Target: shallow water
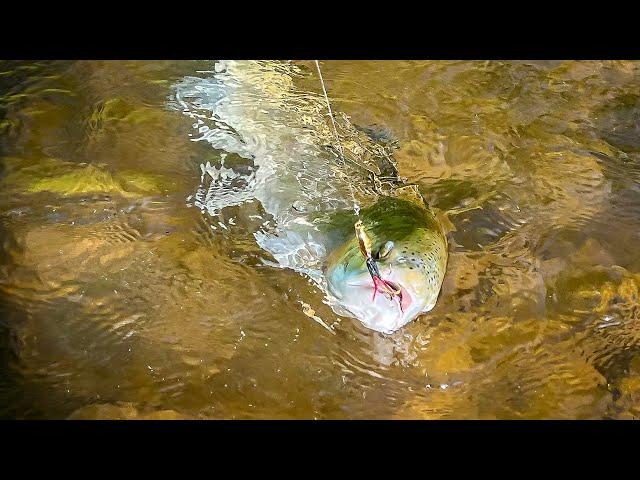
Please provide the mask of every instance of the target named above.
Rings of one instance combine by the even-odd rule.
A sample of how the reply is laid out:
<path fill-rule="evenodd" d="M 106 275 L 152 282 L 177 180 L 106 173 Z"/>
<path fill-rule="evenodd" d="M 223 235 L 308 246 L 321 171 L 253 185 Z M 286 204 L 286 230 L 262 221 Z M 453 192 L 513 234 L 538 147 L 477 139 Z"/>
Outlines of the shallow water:
<path fill-rule="evenodd" d="M 298 272 L 271 267 L 253 235 L 263 212 L 259 201 L 227 205 L 215 212 L 200 211 L 193 202 L 202 187 L 201 165 L 220 165 L 222 152 L 194 138 L 194 119 L 171 107 L 176 85 L 189 76 L 206 76 L 213 62 L 78 61 L 74 62 L 1 62 L 0 69 L 0 417 L 9 418 L 634 418 L 640 414 L 640 258 L 636 251 L 640 221 L 640 65 L 636 62 L 413 62 L 359 61 L 321 62 L 334 110 L 344 112 L 355 126 L 379 128 L 398 142 L 394 157 L 405 183 L 416 183 L 429 203 L 449 219 L 450 260 L 442 292 L 435 309 L 391 336 L 369 331 L 353 319 L 337 316 L 323 302 L 323 293 Z M 301 74 L 294 79 L 297 91 L 317 96 L 321 90 L 312 62 L 296 62 Z"/>

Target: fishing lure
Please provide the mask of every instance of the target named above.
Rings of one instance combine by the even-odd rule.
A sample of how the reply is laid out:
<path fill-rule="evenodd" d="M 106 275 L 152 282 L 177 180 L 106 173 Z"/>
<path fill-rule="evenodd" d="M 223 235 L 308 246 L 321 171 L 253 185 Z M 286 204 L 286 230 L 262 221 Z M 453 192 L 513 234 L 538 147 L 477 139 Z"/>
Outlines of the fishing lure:
<path fill-rule="evenodd" d="M 372 278 L 374 285 L 374 289 L 372 301 L 374 301 L 378 291 L 382 292 L 388 300 L 392 300 L 398 298 L 401 311 L 402 309 L 402 294 L 400 288 L 391 282 L 382 278 L 379 272 L 378 267 L 371 253 L 372 243 L 365 231 L 361 220 L 358 220 L 354 225 L 361 253 L 365 257 L 368 270 Z"/>

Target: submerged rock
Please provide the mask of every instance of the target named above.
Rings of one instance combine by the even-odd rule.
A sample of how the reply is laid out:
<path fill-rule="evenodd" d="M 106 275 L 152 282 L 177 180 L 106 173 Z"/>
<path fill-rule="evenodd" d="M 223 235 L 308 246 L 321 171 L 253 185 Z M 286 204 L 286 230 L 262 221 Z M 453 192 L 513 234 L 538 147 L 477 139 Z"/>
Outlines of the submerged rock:
<path fill-rule="evenodd" d="M 472 315 L 452 317 L 449 322 L 442 322 L 429 333 L 430 342 L 420 355 L 417 365 L 423 371 L 424 388 L 416 391 L 396 413 L 395 418 L 435 419 L 439 418 L 512 419 L 552 419 L 599 418 L 603 416 L 611 400 L 611 395 L 606 388 L 606 381 L 600 372 L 577 354 L 569 350 L 565 341 L 559 341 L 568 330 L 561 321 L 554 320 L 542 321 L 535 319 L 517 322 L 509 318 L 483 318 Z"/>
<path fill-rule="evenodd" d="M 640 419 L 640 355 L 636 354 L 630 361 L 627 368 L 627 375 L 626 375 L 610 386 L 616 397 L 614 404 L 610 407 L 610 416 L 614 418 L 627 419 Z"/>
<path fill-rule="evenodd" d="M 35 179 L 27 186 L 27 191 L 33 193 L 46 191 L 66 196 L 75 194 L 98 193 L 117 193 L 127 196 L 129 192 L 124 191 L 108 172 L 105 172 L 91 165 L 67 173 L 55 176 Z"/>
<path fill-rule="evenodd" d="M 196 417 L 186 415 L 176 411 L 167 409 L 163 410 L 139 409 L 132 403 L 124 402 L 117 404 L 98 404 L 82 407 L 71 414 L 67 419 L 70 420 L 179 420 L 196 419 Z"/>
<path fill-rule="evenodd" d="M 17 194 L 48 192 L 64 196 L 69 196 L 87 194 L 116 194 L 125 197 L 136 197 L 144 195 L 157 195 L 169 193 L 175 189 L 177 182 L 162 175 L 131 171 L 125 171 L 112 173 L 99 166 L 88 164 L 79 164 L 52 158 L 42 158 L 34 164 L 29 164 L 23 159 L 10 158 L 4 159 L 7 175 L 0 183 L 5 192 Z"/>

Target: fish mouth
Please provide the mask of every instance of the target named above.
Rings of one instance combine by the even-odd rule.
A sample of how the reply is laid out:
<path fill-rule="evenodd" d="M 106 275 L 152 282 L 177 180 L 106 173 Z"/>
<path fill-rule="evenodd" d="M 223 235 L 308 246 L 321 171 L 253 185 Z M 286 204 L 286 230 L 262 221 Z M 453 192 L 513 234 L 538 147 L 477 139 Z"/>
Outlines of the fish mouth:
<path fill-rule="evenodd" d="M 391 334 L 413 319 L 421 308 L 423 301 L 418 290 L 412 281 L 412 276 L 400 268 L 396 268 L 392 265 L 380 265 L 378 277 L 370 275 L 369 271 L 365 269 L 354 272 L 346 278 L 338 276 L 334 279 L 329 278 L 328 287 L 328 292 L 335 301 L 335 307 L 339 309 L 340 314 L 356 318 L 366 327 L 385 334 Z M 390 288 L 376 290 L 376 282 L 382 283 Z"/>
<path fill-rule="evenodd" d="M 383 278 L 380 274 L 376 276 L 370 276 L 354 281 L 345 283 L 348 287 L 363 288 L 370 290 L 371 294 L 371 302 L 378 304 L 378 297 L 382 297 L 383 301 L 397 305 L 403 315 L 413 302 L 414 298 L 410 290 L 405 287 L 401 282 L 394 278 L 394 275 L 387 276 L 387 278 Z M 389 285 L 395 290 L 400 294 L 391 296 L 385 294 L 381 289 L 381 285 Z"/>

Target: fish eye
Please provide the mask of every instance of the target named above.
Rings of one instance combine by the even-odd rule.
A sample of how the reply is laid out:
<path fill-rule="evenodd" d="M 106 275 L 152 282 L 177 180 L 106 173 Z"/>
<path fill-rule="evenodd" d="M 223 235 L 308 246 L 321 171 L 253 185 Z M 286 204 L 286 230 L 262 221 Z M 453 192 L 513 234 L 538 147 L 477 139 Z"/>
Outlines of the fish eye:
<path fill-rule="evenodd" d="M 379 250 L 377 254 L 377 259 L 382 259 L 388 256 L 394 246 L 393 242 L 389 241 L 387 241 Z"/>

